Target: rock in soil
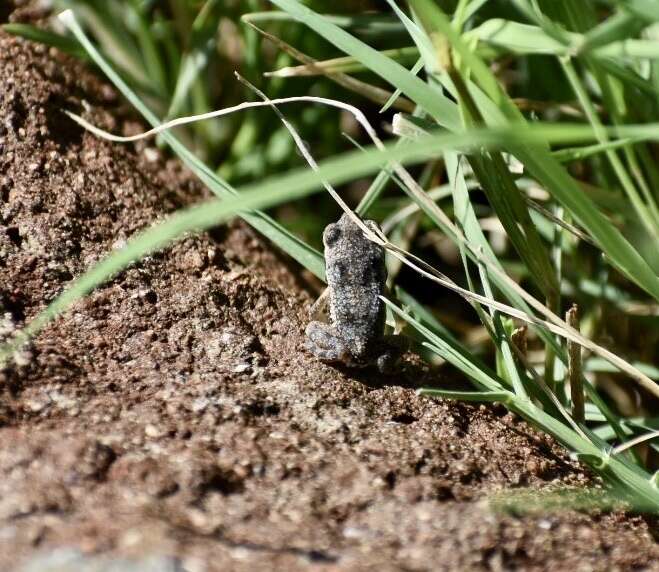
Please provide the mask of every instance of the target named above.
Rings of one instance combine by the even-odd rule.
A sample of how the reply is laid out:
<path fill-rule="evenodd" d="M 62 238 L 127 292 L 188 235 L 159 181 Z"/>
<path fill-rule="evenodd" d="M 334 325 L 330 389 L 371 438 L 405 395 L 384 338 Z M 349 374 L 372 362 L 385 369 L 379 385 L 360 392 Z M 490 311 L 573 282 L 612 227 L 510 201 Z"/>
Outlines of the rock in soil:
<path fill-rule="evenodd" d="M 576 465 L 557 444 L 499 408 L 428 400 L 414 394 L 418 383 L 442 383 L 411 355 L 397 374 L 386 379 L 372 372 L 340 371 L 320 363 L 303 350 L 303 333 L 312 296 L 300 285 L 299 270 L 240 222 L 189 238 L 134 265 L 78 303 L 21 350 L 18 361 L 0 373 L 0 570 L 59 570 L 70 561 L 76 570 L 146 569 L 160 561 L 162 570 L 213 571 L 240 570 L 657 570 L 659 551 L 651 536 L 652 522 L 618 512 L 590 515 L 569 511 L 518 517 L 493 511 L 487 496 L 506 489 L 543 490 L 594 485 L 598 482 Z M 112 88 L 77 63 L 48 49 L 0 34 L 0 316 L 5 337 L 34 317 L 77 276 L 137 232 L 182 207 L 210 198 L 187 171 L 149 143 L 127 146 L 102 142 L 74 125 L 61 110 L 81 111 L 96 124 L 118 133 L 143 129 Z"/>

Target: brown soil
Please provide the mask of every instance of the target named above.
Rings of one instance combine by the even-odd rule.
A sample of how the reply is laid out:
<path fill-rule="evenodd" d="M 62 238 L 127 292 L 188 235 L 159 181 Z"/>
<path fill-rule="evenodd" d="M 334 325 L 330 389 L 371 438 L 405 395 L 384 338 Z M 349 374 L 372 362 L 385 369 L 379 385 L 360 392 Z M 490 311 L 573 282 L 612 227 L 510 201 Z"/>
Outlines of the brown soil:
<path fill-rule="evenodd" d="M 0 571 L 57 547 L 73 547 L 85 553 L 137 558 L 146 555 L 175 556 L 188 571 L 325 569 L 330 570 L 659 570 L 658 551 L 645 520 L 620 513 L 589 515 L 571 512 L 519 517 L 492 512 L 485 500 L 488 494 L 504 489 L 584 486 L 593 482 L 555 443 L 499 408 L 420 399 L 413 391 L 419 382 L 440 382 L 410 355 L 398 374 L 384 381 L 374 374 L 343 372 L 319 363 L 301 349 L 310 295 L 299 285 L 294 269 L 241 222 L 188 239 L 135 265 L 77 305 L 41 334 L 0 377 Z M 116 93 L 79 65 L 46 49 L 0 35 L 0 302 L 3 336 L 33 317 L 76 276 L 139 229 L 207 195 L 180 166 L 150 146 L 122 146 L 102 142 L 76 128 L 59 110 L 88 108 L 87 115 L 111 131 L 133 131 L 141 126 L 127 120 Z"/>

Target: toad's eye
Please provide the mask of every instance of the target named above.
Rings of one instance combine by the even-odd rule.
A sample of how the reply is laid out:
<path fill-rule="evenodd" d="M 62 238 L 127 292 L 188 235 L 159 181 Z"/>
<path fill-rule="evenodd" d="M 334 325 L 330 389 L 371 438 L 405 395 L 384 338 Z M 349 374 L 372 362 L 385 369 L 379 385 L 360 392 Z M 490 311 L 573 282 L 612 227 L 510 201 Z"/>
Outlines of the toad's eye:
<path fill-rule="evenodd" d="M 337 242 L 341 235 L 341 230 L 336 225 L 328 226 L 324 233 L 324 242 L 326 246 L 332 246 Z"/>

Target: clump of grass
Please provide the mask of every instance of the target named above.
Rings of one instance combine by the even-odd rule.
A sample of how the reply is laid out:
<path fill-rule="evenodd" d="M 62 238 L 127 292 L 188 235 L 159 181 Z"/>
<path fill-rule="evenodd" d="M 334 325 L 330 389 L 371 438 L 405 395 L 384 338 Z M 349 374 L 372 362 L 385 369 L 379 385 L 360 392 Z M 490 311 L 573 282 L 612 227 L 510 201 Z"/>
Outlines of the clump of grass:
<path fill-rule="evenodd" d="M 659 511 L 659 492 L 652 471 L 657 419 L 648 415 L 659 394 L 656 368 L 659 314 L 659 174 L 654 161 L 659 130 L 659 14 L 645 2 L 578 2 L 457 0 L 452 13 L 443 12 L 433 0 L 410 0 L 408 9 L 389 0 L 390 12 L 382 15 L 324 16 L 295 0 L 271 0 L 280 10 L 244 16 L 257 29 L 244 30 L 252 73 L 266 72 L 259 63 L 259 28 L 313 30 L 341 54 L 330 53 L 318 43 L 304 46 L 319 51 L 310 56 L 292 44 L 303 36 L 267 37 L 284 51 L 274 85 L 277 91 L 317 76 L 316 87 L 336 82 L 386 111 L 393 104 L 404 111 L 393 118 L 396 144 L 384 145 L 369 132 L 375 145 L 322 161 L 316 170 L 303 169 L 237 190 L 220 174 L 234 175 L 247 158 L 265 150 L 244 150 L 250 127 L 242 127 L 222 140 L 222 123 L 192 127 L 178 137 L 164 130 L 161 137 L 223 201 L 179 214 L 147 232 L 79 280 L 0 354 L 0 361 L 68 305 L 135 259 L 190 230 L 199 230 L 236 212 L 322 279 L 323 267 L 319 253 L 268 215 L 252 209 L 289 202 L 301 196 L 373 173 L 377 174 L 355 210 L 359 215 L 380 211 L 392 221 L 389 236 L 372 236 L 421 276 L 458 292 L 473 309 L 471 329 L 480 328 L 489 341 L 474 346 L 436 319 L 441 307 L 422 304 L 413 294 L 398 288 L 400 305 L 385 299 L 392 314 L 408 322 L 419 349 L 464 373 L 475 391 L 422 390 L 423 394 L 455 399 L 500 402 L 555 438 L 605 479 L 613 492 L 641 510 Z M 149 18 L 143 3 L 121 2 L 131 9 L 128 23 L 109 8 L 107 21 L 95 2 L 68 1 L 99 41 L 101 53 L 69 12 L 64 21 L 76 39 L 13 26 L 11 30 L 92 59 L 153 126 L 172 116 L 209 112 L 213 94 L 203 73 L 214 51 L 212 38 L 223 14 L 221 4 L 208 0 L 197 14 L 187 11 L 186 50 L 178 52 L 178 66 L 163 66 L 162 54 L 175 51 L 167 22 Z M 459 286 L 417 255 L 415 233 L 403 233 L 412 217 L 426 235 L 438 231 L 451 243 L 463 268 Z M 602 390 L 612 383 L 635 395 L 640 405 L 631 412 Z M 636 340 L 611 328 L 610 319 L 623 320 L 644 335 Z M 560 317 L 573 304 L 579 304 L 581 333 Z M 530 323 L 522 350 L 510 316 Z M 133 45 L 115 46 L 123 26 L 130 29 Z M 589 340 L 605 332 L 615 341 L 606 348 Z M 500 231 L 487 235 L 483 221 L 494 220 Z M 203 160 L 232 165 L 216 171 Z M 406 166 L 425 164 L 418 178 Z M 447 184 L 437 189 L 425 189 L 442 178 Z M 575 342 L 586 349 L 581 364 Z M 281 93 L 268 93 L 268 106 Z M 181 11 L 188 3 L 172 2 Z M 506 243 L 496 246 L 495 234 Z"/>

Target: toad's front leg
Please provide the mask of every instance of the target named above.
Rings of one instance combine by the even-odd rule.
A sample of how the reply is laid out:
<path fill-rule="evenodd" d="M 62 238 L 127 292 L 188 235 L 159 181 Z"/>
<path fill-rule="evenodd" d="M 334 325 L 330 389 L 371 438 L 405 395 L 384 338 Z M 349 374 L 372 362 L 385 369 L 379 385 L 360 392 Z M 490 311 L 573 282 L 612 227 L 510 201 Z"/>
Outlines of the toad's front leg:
<path fill-rule="evenodd" d="M 340 337 L 336 329 L 332 326 L 322 322 L 312 321 L 306 327 L 306 339 L 305 347 L 319 359 L 324 362 L 337 363 L 349 363 L 351 360 L 351 353 L 348 345 L 342 337 Z"/>

